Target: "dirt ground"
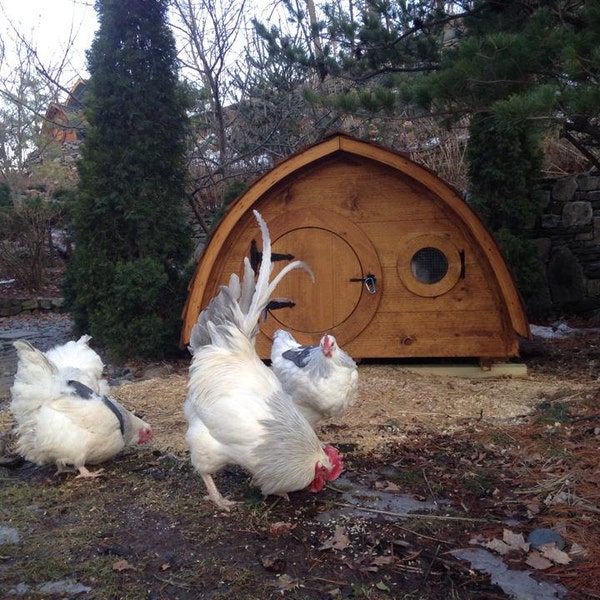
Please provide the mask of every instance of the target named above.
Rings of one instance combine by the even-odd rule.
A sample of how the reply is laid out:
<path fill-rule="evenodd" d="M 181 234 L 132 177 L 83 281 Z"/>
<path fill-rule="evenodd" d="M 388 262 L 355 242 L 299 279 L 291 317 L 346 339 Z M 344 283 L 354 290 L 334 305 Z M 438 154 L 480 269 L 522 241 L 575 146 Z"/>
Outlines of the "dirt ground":
<path fill-rule="evenodd" d="M 171 374 L 113 387 L 113 396 L 152 423 L 155 435 L 150 447 L 128 452 L 105 466 L 106 474 L 97 481 L 76 480 L 72 475 L 54 476 L 52 467 L 38 468 L 27 463 L 0 470 L 0 597 L 37 597 L 137 598 L 291 598 L 295 599 L 356 598 L 466 599 L 471 598 L 600 598 L 600 525 L 600 486 L 599 331 L 588 327 L 562 338 L 538 339 L 522 353 L 529 373 L 521 378 L 464 379 L 412 374 L 400 364 L 362 364 L 359 368 L 360 385 L 358 402 L 341 418 L 320 427 L 320 438 L 338 446 L 344 455 L 345 474 L 320 494 L 291 493 L 289 503 L 271 498 L 263 500 L 240 468 L 225 468 L 215 479 L 220 490 L 239 502 L 228 515 L 217 510 L 203 498 L 205 487 L 190 465 L 184 442 L 185 423 L 181 409 L 186 393 L 187 372 L 181 363 L 164 370 Z M 456 553 L 483 549 L 512 573 L 523 573 L 538 587 L 534 595 L 525 590 L 512 592 L 492 573 L 476 568 Z M 535 549 L 525 543 L 530 533 L 549 529 L 559 535 L 558 546 Z M 74 585 L 53 596 L 43 585 L 57 580 Z M 0 408 L 0 428 L 8 436 L 11 420 L 6 405 Z M 2 527 L 17 530 L 19 542 L 2 544 Z M 406 499 L 419 503 L 416 512 L 402 508 Z"/>
<path fill-rule="evenodd" d="M 547 399 L 576 400 L 590 388 L 585 382 L 532 372 L 526 377 L 505 377 L 494 379 L 464 379 L 448 376 L 429 376 L 413 373 L 397 365 L 366 364 L 359 366 L 359 393 L 357 402 L 340 418 L 323 423 L 319 429 L 335 442 L 355 445 L 365 452 L 371 451 L 391 442 L 399 442 L 411 430 L 434 427 L 440 433 L 450 434 L 468 424 L 489 425 L 502 425 L 531 414 L 540 403 Z M 186 426 L 181 409 L 186 395 L 187 373 L 183 372 L 165 378 L 151 379 L 121 386 L 113 392 L 122 403 L 149 418 L 157 431 L 153 444 L 163 451 L 182 453 L 186 450 L 184 437 Z"/>

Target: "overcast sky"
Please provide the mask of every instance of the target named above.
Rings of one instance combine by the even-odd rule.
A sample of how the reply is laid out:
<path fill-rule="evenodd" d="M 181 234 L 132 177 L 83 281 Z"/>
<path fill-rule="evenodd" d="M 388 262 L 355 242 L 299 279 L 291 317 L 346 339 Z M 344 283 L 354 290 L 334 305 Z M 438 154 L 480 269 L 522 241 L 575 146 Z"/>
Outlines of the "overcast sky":
<path fill-rule="evenodd" d="M 96 14 L 93 0 L 0 0 L 0 21 L 2 29 L 2 37 L 8 54 L 14 46 L 17 32 L 36 49 L 43 65 L 56 65 L 64 56 L 70 39 L 75 42 L 69 54 L 69 64 L 70 77 L 74 78 L 78 75 L 86 75 L 85 68 L 86 63 L 85 52 L 91 45 L 97 25 Z"/>
<path fill-rule="evenodd" d="M 41 63 L 47 68 L 54 70 L 64 59 L 67 52 L 68 63 L 59 78 L 62 85 L 68 89 L 81 77 L 87 78 L 85 51 L 90 48 L 98 25 L 93 0 L 0 0 L 0 34 L 7 54 L 0 68 L 0 76 L 18 65 L 11 53 L 18 43 L 17 39 L 20 35 L 31 47 L 36 48 Z M 260 18 L 270 21 L 273 17 L 273 8 L 274 0 L 245 0 L 249 16 L 253 16 L 254 10 L 252 6 L 263 7 L 258 10 Z M 71 50 L 67 51 L 72 40 Z"/>

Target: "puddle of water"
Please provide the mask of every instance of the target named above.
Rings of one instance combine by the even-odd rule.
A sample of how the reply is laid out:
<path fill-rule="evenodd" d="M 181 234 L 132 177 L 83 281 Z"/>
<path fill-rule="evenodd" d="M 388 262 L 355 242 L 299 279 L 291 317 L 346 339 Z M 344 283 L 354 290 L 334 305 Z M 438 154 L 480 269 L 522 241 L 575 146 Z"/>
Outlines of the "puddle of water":
<path fill-rule="evenodd" d="M 38 586 L 34 589 L 25 583 L 21 583 L 8 591 L 8 596 L 25 597 L 29 597 L 33 591 L 37 597 L 38 594 L 45 595 L 60 595 L 64 598 L 84 594 L 92 590 L 92 588 L 79 583 L 73 580 L 68 579 L 60 581 L 47 582 Z"/>
<path fill-rule="evenodd" d="M 469 561 L 472 568 L 480 572 L 490 575 L 492 583 L 497 585 L 511 598 L 515 600 L 556 600 L 566 596 L 567 590 L 562 586 L 544 582 L 540 582 L 531 577 L 531 571 L 512 570 L 498 557 L 484 549 L 478 548 L 457 550 L 450 552 L 455 558 Z"/>
<path fill-rule="evenodd" d="M 0 525 L 0 545 L 7 544 L 17 544 L 20 542 L 20 538 L 19 534 L 17 530 L 8 526 Z"/>
<path fill-rule="evenodd" d="M 433 501 L 419 501 L 409 495 L 399 494 L 368 488 L 344 475 L 335 481 L 335 489 L 342 492 L 338 502 L 353 506 L 337 507 L 329 511 L 319 514 L 318 521 L 329 521 L 342 516 L 349 517 L 374 518 L 379 515 L 388 520 L 397 520 L 404 514 L 431 511 L 440 507 Z M 386 516 L 385 512 L 394 513 Z"/>

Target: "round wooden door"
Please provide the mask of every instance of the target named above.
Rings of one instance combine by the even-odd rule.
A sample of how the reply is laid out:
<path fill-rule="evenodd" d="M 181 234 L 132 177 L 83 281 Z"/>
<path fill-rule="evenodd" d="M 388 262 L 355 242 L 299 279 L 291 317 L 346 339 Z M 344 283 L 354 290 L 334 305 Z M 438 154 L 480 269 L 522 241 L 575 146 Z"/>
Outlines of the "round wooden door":
<path fill-rule="evenodd" d="M 378 307 L 382 290 L 382 271 L 375 249 L 366 235 L 356 224 L 336 213 L 318 209 L 305 209 L 286 213 L 268 222 L 272 240 L 272 253 L 281 260 L 275 262 L 274 275 L 291 259 L 301 260 L 308 264 L 315 276 L 314 284 L 305 270 L 293 271 L 285 277 L 273 294 L 280 307 L 271 309 L 266 320 L 261 326 L 261 330 L 269 337 L 279 328 L 289 330 L 301 343 L 316 343 L 324 332 L 333 333 L 341 346 L 355 338 L 370 322 Z"/>

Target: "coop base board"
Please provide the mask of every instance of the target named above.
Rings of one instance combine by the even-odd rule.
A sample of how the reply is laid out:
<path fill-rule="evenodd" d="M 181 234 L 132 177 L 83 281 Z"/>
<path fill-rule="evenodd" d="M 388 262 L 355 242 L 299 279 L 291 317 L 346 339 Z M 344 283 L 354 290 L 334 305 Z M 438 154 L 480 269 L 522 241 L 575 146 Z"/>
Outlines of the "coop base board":
<path fill-rule="evenodd" d="M 436 364 L 426 364 L 402 365 L 403 369 L 420 374 L 480 379 L 493 378 L 501 376 L 520 377 L 526 376 L 528 373 L 526 365 L 521 363 L 494 363 L 484 368 L 477 365 L 446 364 L 442 365 Z"/>

